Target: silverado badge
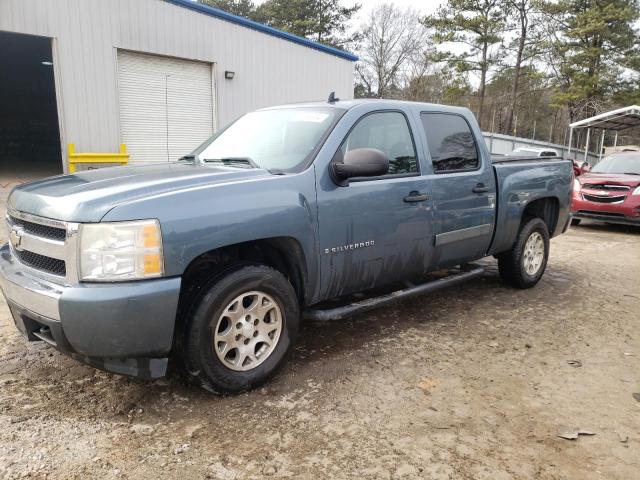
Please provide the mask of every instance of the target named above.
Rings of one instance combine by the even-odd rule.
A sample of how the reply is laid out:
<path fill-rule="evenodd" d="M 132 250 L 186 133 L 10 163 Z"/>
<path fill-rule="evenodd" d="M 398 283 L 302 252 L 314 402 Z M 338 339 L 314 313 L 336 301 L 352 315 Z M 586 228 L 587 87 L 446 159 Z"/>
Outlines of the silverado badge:
<path fill-rule="evenodd" d="M 324 249 L 325 254 L 332 254 L 344 252 L 351 250 L 359 249 L 363 248 L 372 247 L 376 245 L 374 240 L 364 242 L 359 242 L 351 244 L 341 245 L 336 247 L 328 248 Z"/>

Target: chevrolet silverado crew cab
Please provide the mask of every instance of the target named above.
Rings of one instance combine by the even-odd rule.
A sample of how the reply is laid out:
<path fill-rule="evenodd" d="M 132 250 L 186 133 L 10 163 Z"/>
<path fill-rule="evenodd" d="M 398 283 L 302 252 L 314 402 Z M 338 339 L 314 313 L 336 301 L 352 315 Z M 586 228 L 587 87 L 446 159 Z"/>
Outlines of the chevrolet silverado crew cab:
<path fill-rule="evenodd" d="M 264 382 L 280 367 L 295 340 L 301 319 L 341 318 L 399 298 L 431 291 L 481 276 L 482 267 L 468 263 L 491 255 L 497 258 L 502 279 L 515 287 L 528 288 L 539 282 L 547 263 L 550 238 L 567 230 L 573 186 L 572 162 L 558 158 L 500 157 L 491 159 L 474 115 L 465 108 L 384 100 L 334 101 L 267 108 L 246 114 L 222 130 L 188 156 L 176 162 L 101 169 L 54 177 L 15 187 L 7 202 L 9 242 L 0 249 L 0 284 L 18 329 L 30 340 L 42 340 L 81 361 L 112 372 L 153 379 L 165 374 L 170 356 L 195 383 L 211 391 L 229 393 L 244 391 Z"/>

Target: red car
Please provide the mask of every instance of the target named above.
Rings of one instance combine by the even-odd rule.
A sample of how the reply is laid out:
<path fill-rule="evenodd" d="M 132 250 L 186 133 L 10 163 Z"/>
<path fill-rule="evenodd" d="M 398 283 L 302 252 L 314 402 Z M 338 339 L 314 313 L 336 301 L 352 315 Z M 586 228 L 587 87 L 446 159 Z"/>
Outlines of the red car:
<path fill-rule="evenodd" d="M 577 224 L 582 219 L 592 219 L 606 222 L 640 226 L 640 152 L 626 152 L 611 155 L 606 157 L 592 168 L 590 172 L 575 178 L 572 205 L 573 224 Z"/>

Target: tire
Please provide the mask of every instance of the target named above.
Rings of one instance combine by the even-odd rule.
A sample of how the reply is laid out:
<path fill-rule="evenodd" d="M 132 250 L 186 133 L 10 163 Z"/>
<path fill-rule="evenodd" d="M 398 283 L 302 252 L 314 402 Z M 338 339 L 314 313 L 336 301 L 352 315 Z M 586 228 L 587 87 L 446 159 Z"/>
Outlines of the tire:
<path fill-rule="evenodd" d="M 517 288 L 525 289 L 535 286 L 543 275 L 547 265 L 549 250 L 549 234 L 545 222 L 539 218 L 531 218 L 524 222 L 519 231 L 515 242 L 510 250 L 499 255 L 498 262 L 500 277 L 506 283 Z M 525 248 L 532 248 L 538 254 L 534 256 L 532 251 L 525 253 Z M 536 261 L 528 261 L 532 258 Z"/>
<path fill-rule="evenodd" d="M 260 265 L 249 265 L 230 269 L 207 284 L 185 318 L 184 338 L 179 341 L 179 353 L 188 377 L 196 384 L 211 392 L 225 394 L 241 393 L 259 386 L 272 377 L 284 362 L 297 335 L 300 318 L 300 309 L 296 294 L 291 284 L 281 273 L 269 267 Z"/>
<path fill-rule="evenodd" d="M 575 218 L 574 217 L 571 221 L 571 225 L 574 226 L 579 225 L 581 223 L 581 219 Z"/>

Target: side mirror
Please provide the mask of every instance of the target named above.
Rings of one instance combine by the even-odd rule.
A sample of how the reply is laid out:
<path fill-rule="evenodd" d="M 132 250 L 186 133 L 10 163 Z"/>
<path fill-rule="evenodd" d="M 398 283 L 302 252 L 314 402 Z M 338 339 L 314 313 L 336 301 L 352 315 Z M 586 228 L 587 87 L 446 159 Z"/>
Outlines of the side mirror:
<path fill-rule="evenodd" d="M 330 173 L 335 182 L 340 186 L 347 186 L 349 178 L 360 177 L 371 177 L 384 175 L 388 173 L 389 169 L 389 160 L 385 153 L 377 149 L 369 148 L 360 148 L 349 151 L 343 157 L 340 149 L 336 154 L 330 166 Z"/>

